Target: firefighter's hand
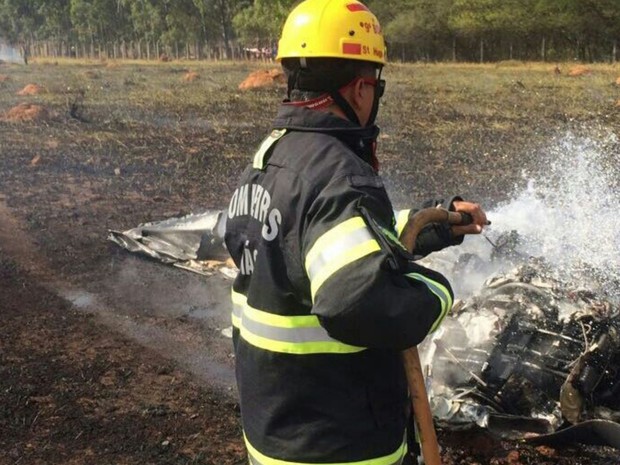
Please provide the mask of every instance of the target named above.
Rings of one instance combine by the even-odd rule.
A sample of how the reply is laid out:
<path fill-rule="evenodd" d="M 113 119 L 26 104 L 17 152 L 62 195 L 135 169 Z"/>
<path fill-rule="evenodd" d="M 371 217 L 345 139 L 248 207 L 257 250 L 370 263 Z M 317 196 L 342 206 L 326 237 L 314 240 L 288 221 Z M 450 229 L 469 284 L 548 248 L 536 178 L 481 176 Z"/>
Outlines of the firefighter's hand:
<path fill-rule="evenodd" d="M 459 236 L 469 234 L 480 234 L 486 225 L 490 224 L 485 213 L 482 209 L 479 204 L 471 202 L 459 200 L 455 200 L 452 205 L 455 211 L 469 214 L 472 219 L 472 223 L 467 225 L 461 226 L 456 225 L 451 228 L 453 236 Z"/>

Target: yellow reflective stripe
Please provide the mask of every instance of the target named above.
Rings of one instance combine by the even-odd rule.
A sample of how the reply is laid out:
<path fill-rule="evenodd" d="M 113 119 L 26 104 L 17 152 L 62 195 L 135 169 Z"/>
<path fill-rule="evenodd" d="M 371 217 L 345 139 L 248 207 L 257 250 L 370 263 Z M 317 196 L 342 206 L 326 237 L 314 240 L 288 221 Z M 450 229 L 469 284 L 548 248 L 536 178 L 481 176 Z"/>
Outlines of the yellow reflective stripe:
<path fill-rule="evenodd" d="M 339 238 L 347 235 L 358 229 L 366 228 L 366 225 L 362 217 L 355 217 L 341 223 L 325 233 L 317 239 L 306 256 L 306 268 L 309 268 L 317 257 L 334 242 L 338 240 Z"/>
<path fill-rule="evenodd" d="M 453 303 L 452 297 L 447 288 L 440 283 L 418 273 L 412 273 L 405 275 L 411 278 L 423 282 L 437 297 L 441 303 L 441 310 L 440 314 L 432 326 L 430 332 L 434 332 L 452 307 Z"/>
<path fill-rule="evenodd" d="M 246 299 L 244 295 L 235 292 L 231 288 L 231 298 L 233 306 L 233 310 L 231 313 L 232 321 L 232 325 L 237 328 L 240 328 L 243 309 L 243 307 L 246 303 Z"/>
<path fill-rule="evenodd" d="M 311 282 L 311 294 L 313 299 L 323 283 L 337 271 L 343 267 L 367 255 L 380 250 L 379 244 L 369 231 L 362 217 L 355 217 L 341 223 L 325 233 L 317 239 L 307 254 L 305 261 L 305 268 Z"/>
<path fill-rule="evenodd" d="M 264 139 L 254 157 L 253 168 L 258 169 L 263 169 L 265 164 L 265 160 L 264 159 L 265 155 L 269 150 L 273 144 L 277 141 L 286 133 L 286 129 L 278 130 L 274 129 L 267 138 Z"/>
<path fill-rule="evenodd" d="M 408 210 L 401 210 L 397 212 L 395 212 L 396 224 L 395 228 L 397 233 L 397 236 L 400 237 L 408 221 L 410 212 L 412 210 L 406 209 Z"/>
<path fill-rule="evenodd" d="M 250 307 L 247 303 L 243 310 L 243 316 L 251 318 L 253 320 L 269 326 L 284 328 L 298 328 L 321 327 L 317 316 L 313 315 L 293 316 L 291 317 L 273 314 Z"/>
<path fill-rule="evenodd" d="M 242 324 L 240 330 L 240 334 L 243 339 L 255 347 L 272 352 L 300 355 L 323 354 L 327 353 L 336 354 L 345 354 L 361 352 L 366 349 L 353 346 L 348 346 L 335 340 L 332 342 L 290 342 L 278 341 L 254 334 L 250 331 L 246 329 L 246 326 Z"/>
<path fill-rule="evenodd" d="M 326 264 L 311 282 L 311 292 L 312 300 L 314 301 L 317 292 L 327 279 L 340 269 L 349 264 L 372 253 L 380 250 L 380 246 L 375 239 L 371 239 L 350 249 L 343 253 L 337 258 Z"/>
<path fill-rule="evenodd" d="M 277 315 L 254 308 L 249 305 L 245 296 L 232 290 L 233 312 L 233 325 L 239 329 L 241 337 L 252 345 L 262 349 L 274 352 L 304 355 L 308 354 L 331 353 L 340 354 L 361 352 L 366 349 L 362 347 L 352 346 L 331 338 L 325 329 L 321 326 L 317 316 L 313 315 L 287 316 Z"/>
<path fill-rule="evenodd" d="M 323 463 L 320 465 L 397 465 L 401 464 L 404 457 L 407 452 L 407 445 L 405 440 L 396 451 L 386 456 L 354 462 Z M 294 462 L 271 458 L 261 453 L 252 446 L 244 433 L 244 439 L 251 465 L 317 465 L 303 462 Z"/>

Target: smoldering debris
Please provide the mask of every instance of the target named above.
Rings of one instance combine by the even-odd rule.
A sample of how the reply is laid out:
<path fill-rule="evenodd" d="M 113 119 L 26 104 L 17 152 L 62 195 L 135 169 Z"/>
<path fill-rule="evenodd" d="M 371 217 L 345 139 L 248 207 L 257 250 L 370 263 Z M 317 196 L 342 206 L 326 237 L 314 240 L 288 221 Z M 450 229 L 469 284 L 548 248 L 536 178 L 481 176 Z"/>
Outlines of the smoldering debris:
<path fill-rule="evenodd" d="M 571 426 L 588 422 L 591 428 L 581 427 L 575 431 L 587 438 L 602 424 L 591 421 L 606 421 L 603 429 L 610 432 L 606 444 L 620 448 L 620 307 L 593 291 L 561 281 L 545 261 L 539 258 L 532 258 L 504 272 L 496 274 L 489 278 L 479 292 L 467 299 L 456 303 L 452 315 L 424 346 L 423 356 L 429 377 L 433 413 L 439 425 L 448 429 L 484 428 L 503 437 L 521 438 L 531 434 L 553 434 Z M 513 259 L 518 235 L 511 231 L 509 238 L 493 251 L 502 260 Z M 476 266 L 471 258 L 454 265 L 466 274 L 466 267 Z"/>

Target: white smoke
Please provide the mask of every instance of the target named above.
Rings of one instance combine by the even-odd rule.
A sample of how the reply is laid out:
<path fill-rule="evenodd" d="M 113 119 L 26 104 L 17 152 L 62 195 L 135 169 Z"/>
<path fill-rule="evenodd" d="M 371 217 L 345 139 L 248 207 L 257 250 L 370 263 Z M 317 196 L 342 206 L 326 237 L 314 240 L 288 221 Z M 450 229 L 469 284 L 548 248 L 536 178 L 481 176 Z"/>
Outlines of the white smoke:
<path fill-rule="evenodd" d="M 0 38 L 0 60 L 4 62 L 17 63 L 23 63 L 23 58 L 18 48 L 16 48 L 8 44 Z"/>
<path fill-rule="evenodd" d="M 458 298 L 467 299 L 473 295 L 483 295 L 483 283 L 491 276 L 526 261 L 531 257 L 542 258 L 558 281 L 569 287 L 594 291 L 615 304 L 620 304 L 620 217 L 616 212 L 619 199 L 618 182 L 620 171 L 618 156 L 619 139 L 612 131 L 591 129 L 583 131 L 588 136 L 569 132 L 553 140 L 539 153 L 540 167 L 536 174 L 523 173 L 528 187 L 514 195 L 513 199 L 490 210 L 487 215 L 493 224 L 484 232 L 485 237 L 469 236 L 461 247 L 453 247 L 429 257 L 426 264 L 445 274 L 452 283 Z M 490 410 L 486 404 L 468 396 L 469 390 L 455 390 L 455 386 L 486 387 L 483 374 L 491 355 L 494 339 L 516 307 L 500 297 L 491 306 L 476 307 L 476 298 L 467 301 L 474 304 L 443 324 L 438 331 L 421 346 L 421 356 L 429 376 L 427 383 L 432 394 L 432 406 L 435 417 L 448 422 L 468 424 L 475 423 L 486 428 Z M 554 430 L 561 424 L 563 411 L 552 401 L 532 408 L 532 416 L 546 420 Z M 494 248 L 513 230 L 518 236 L 514 254 L 494 261 Z M 577 302 L 559 310 L 572 313 L 581 308 Z M 466 266 L 453 266 L 466 255 L 471 258 Z M 540 312 L 533 304 L 531 312 Z"/>
<path fill-rule="evenodd" d="M 453 247 L 432 256 L 429 260 L 430 266 L 444 273 L 451 280 L 459 297 L 464 298 L 479 290 L 486 277 L 508 266 L 503 263 L 491 263 L 492 245 L 508 232 L 516 231 L 520 237 L 516 251 L 524 256 L 544 258 L 559 278 L 580 287 L 595 290 L 600 286 L 611 300 L 620 302 L 620 291 L 617 287 L 620 282 L 620 216 L 617 212 L 620 199 L 618 188 L 620 169 L 618 148 L 620 143 L 617 135 L 611 131 L 593 130 L 594 136 L 579 136 L 571 131 L 554 140 L 539 154 L 543 168 L 535 175 L 522 174 L 528 179 L 527 188 L 514 196 L 512 200 L 490 210 L 487 215 L 493 224 L 483 233 L 486 237 L 468 236 L 461 247 Z M 486 265 L 463 275 L 453 275 L 453 265 L 461 256 L 468 253 L 474 254 Z"/>

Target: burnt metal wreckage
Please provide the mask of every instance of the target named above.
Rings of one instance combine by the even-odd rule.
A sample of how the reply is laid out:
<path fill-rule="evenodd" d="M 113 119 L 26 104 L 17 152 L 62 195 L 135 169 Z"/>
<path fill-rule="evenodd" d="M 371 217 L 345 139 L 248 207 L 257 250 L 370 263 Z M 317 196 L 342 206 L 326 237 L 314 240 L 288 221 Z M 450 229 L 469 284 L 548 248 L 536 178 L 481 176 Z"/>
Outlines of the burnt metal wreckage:
<path fill-rule="evenodd" d="M 433 415 L 439 427 L 452 430 L 482 428 L 501 437 L 554 445 L 568 442 L 610 446 L 620 449 L 620 306 L 604 292 L 580 287 L 558 278 L 544 259 L 521 256 L 517 251 L 520 238 L 517 232 L 511 230 L 495 240 L 491 259 L 511 264 L 505 272 L 492 275 L 474 296 L 456 301 L 451 315 L 421 347 L 422 361 L 425 368 Z M 203 260 L 225 260 L 226 254 L 223 244 L 226 212 L 211 210 L 203 213 L 142 225 L 127 231 L 110 231 L 108 238 L 127 250 L 195 272 L 204 272 Z M 463 254 L 454 265 L 454 274 L 464 276 L 481 265 L 481 259 L 471 254 Z M 615 290 L 620 289 L 620 282 L 615 282 Z"/>
<path fill-rule="evenodd" d="M 434 417 L 440 427 L 455 429 L 481 427 L 503 437 L 514 438 L 528 437 L 531 442 L 554 443 L 568 441 L 620 447 L 620 307 L 593 291 L 581 288 L 559 279 L 543 259 L 518 256 L 516 250 L 520 235 L 512 231 L 497 239 L 491 259 L 514 264 L 508 271 L 488 278 L 481 290 L 474 296 L 455 303 L 451 318 L 446 319 L 440 330 L 425 343 L 425 358 Z M 456 263 L 454 272 L 463 276 L 481 264 L 476 256 L 465 255 Z"/>

